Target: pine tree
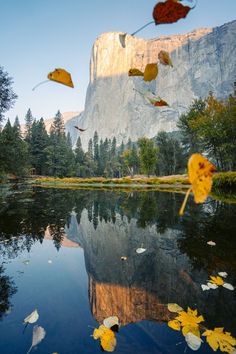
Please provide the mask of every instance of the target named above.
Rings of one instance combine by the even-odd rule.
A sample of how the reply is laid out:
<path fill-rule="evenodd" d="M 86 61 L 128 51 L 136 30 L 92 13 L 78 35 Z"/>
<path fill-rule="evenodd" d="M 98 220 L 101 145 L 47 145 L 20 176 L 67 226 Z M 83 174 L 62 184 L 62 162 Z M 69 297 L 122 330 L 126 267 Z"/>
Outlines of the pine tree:
<path fill-rule="evenodd" d="M 32 125 L 32 130 L 30 146 L 31 158 L 31 162 L 32 166 L 35 170 L 35 173 L 39 175 L 43 175 L 47 172 L 46 159 L 45 149 L 48 147 L 49 143 L 49 139 L 45 126 L 43 118 L 41 118 L 39 122 L 34 121 Z"/>
<path fill-rule="evenodd" d="M 32 126 L 34 119 L 30 108 L 29 108 L 26 114 L 25 119 L 25 124 L 26 130 L 25 135 L 25 139 L 29 144 L 31 139 L 31 134 Z"/>

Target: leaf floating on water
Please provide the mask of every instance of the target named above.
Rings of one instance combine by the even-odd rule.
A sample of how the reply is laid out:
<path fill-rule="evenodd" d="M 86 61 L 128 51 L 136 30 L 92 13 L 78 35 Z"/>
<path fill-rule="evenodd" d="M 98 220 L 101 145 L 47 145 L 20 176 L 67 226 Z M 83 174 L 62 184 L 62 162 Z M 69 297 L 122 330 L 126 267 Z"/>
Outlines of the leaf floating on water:
<path fill-rule="evenodd" d="M 105 327 L 110 329 L 112 327 L 116 325 L 119 326 L 119 320 L 117 316 L 111 316 L 103 320 L 103 324 Z"/>
<path fill-rule="evenodd" d="M 128 76 L 143 76 L 144 75 L 143 72 L 142 73 L 139 69 L 135 68 L 131 68 L 130 70 L 129 68 Z"/>
<path fill-rule="evenodd" d="M 197 310 L 193 310 L 190 308 L 188 308 L 187 312 L 183 311 L 179 313 L 179 314 L 176 318 L 181 324 L 182 328 L 182 332 L 185 337 L 187 333 L 190 332 L 199 337 L 200 336 L 199 327 L 199 323 L 203 322 L 204 320 L 203 316 L 202 315 L 198 316 Z"/>
<path fill-rule="evenodd" d="M 216 328 L 213 330 L 206 330 L 203 334 L 206 338 L 207 343 L 208 343 L 213 350 L 216 351 L 219 349 L 223 352 L 226 352 L 232 354 L 235 349 L 236 341 L 235 337 L 232 337 L 230 332 L 224 332 L 224 328 Z"/>
<path fill-rule="evenodd" d="M 228 276 L 227 272 L 218 272 L 218 275 L 224 278 L 226 278 Z"/>
<path fill-rule="evenodd" d="M 229 290 L 233 291 L 234 289 L 234 287 L 229 283 L 224 283 L 222 286 Z"/>
<path fill-rule="evenodd" d="M 202 284 L 201 283 L 201 287 L 203 291 L 210 290 L 210 287 L 208 285 Z"/>
<path fill-rule="evenodd" d="M 93 336 L 94 339 L 96 340 L 100 338 L 100 343 L 104 351 L 113 352 L 115 348 L 116 344 L 116 338 L 114 333 L 111 329 L 107 328 L 103 325 L 100 325 L 98 329 L 94 329 Z"/>
<path fill-rule="evenodd" d="M 169 327 L 175 330 L 179 330 L 178 331 L 181 329 L 181 325 L 179 321 L 177 320 L 171 320 L 173 321 L 169 321 L 168 324 Z"/>
<path fill-rule="evenodd" d="M 145 252 L 146 250 L 147 249 L 141 247 L 136 249 L 136 253 L 141 254 Z"/>
<path fill-rule="evenodd" d="M 169 65 L 169 66 L 173 67 L 173 65 L 170 57 L 168 52 L 167 52 L 163 50 L 161 50 L 158 55 L 158 59 L 159 59 L 161 64 L 165 65 Z"/>
<path fill-rule="evenodd" d="M 209 280 L 210 283 L 215 284 L 219 286 L 224 284 L 224 280 L 220 277 L 218 276 L 214 277 L 216 276 L 210 276 L 211 280 Z"/>
<path fill-rule="evenodd" d="M 121 256 L 121 260 L 124 261 L 128 260 L 127 259 L 127 257 L 125 256 Z"/>
<path fill-rule="evenodd" d="M 35 309 L 31 314 L 24 319 L 24 323 L 26 324 L 27 323 L 31 323 L 31 324 L 36 322 L 38 320 L 39 316 L 37 309 Z"/>
<path fill-rule="evenodd" d="M 168 304 L 167 306 L 169 311 L 174 313 L 178 313 L 184 310 L 183 309 L 183 308 L 178 305 L 179 304 L 173 303 L 168 303 Z"/>
<path fill-rule="evenodd" d="M 207 285 L 210 289 L 214 289 L 213 290 L 218 288 L 218 285 L 208 282 Z"/>
<path fill-rule="evenodd" d="M 216 243 L 213 241 L 208 241 L 207 244 L 211 246 L 216 246 Z"/>
<path fill-rule="evenodd" d="M 187 344 L 193 351 L 197 351 L 200 347 L 202 342 L 203 342 L 199 337 L 190 332 L 189 331 L 185 337 L 185 341 L 186 339 Z"/>
<path fill-rule="evenodd" d="M 153 18 L 155 22 L 156 25 L 163 24 L 173 23 L 178 21 L 178 20 L 186 17 L 188 13 L 191 9 L 191 7 L 182 5 L 182 4 L 177 1 L 169 0 L 167 0 L 163 2 L 158 2 L 155 6 L 153 10 Z"/>
<path fill-rule="evenodd" d="M 156 79 L 156 78 L 158 74 L 158 67 L 157 63 L 149 63 L 151 64 L 147 64 L 144 71 L 143 76 L 144 81 L 151 81 L 155 79 Z"/>
<path fill-rule="evenodd" d="M 124 34 L 119 34 L 119 40 L 122 47 L 125 48 L 126 46 L 126 42 L 125 44 L 127 33 L 122 33 Z"/>
<path fill-rule="evenodd" d="M 35 327 L 34 325 L 33 332 L 32 344 L 31 346 L 27 353 L 28 354 L 29 354 L 32 348 L 40 343 L 44 338 L 46 334 L 46 333 L 43 327 L 39 326 L 36 325 Z"/>
<path fill-rule="evenodd" d="M 203 203 L 207 197 L 211 190 L 212 184 L 212 179 L 213 173 L 216 169 L 214 165 L 210 163 L 207 159 L 200 154 L 196 153 L 191 156 L 188 162 L 188 177 L 190 182 L 192 186 L 187 192 L 183 203 L 179 212 L 179 215 L 183 215 L 186 203 L 189 195 L 192 189 L 194 196 L 194 201 L 197 203 Z"/>

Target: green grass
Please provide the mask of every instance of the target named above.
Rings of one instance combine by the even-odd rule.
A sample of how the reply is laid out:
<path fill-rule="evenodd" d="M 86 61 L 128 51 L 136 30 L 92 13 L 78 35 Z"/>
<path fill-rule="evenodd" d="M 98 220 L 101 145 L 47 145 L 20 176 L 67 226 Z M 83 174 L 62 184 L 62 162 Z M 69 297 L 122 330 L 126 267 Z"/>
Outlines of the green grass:
<path fill-rule="evenodd" d="M 236 172 L 222 172 L 214 175 L 213 180 L 213 191 L 222 190 L 228 191 L 232 191 L 236 192 Z"/>

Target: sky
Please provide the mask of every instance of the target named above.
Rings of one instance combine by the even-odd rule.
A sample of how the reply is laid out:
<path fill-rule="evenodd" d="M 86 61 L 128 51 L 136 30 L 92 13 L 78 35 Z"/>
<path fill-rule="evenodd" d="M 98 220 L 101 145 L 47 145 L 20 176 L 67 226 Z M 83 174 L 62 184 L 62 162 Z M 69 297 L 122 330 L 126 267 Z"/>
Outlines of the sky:
<path fill-rule="evenodd" d="M 86 92 L 89 81 L 89 65 L 91 52 L 94 41 L 101 33 L 113 31 L 132 33 L 143 25 L 152 20 L 152 10 L 158 0 L 0 0 L 0 64 L 14 80 L 13 88 L 18 97 L 14 107 L 5 114 L 5 118 L 9 118 L 13 122 L 17 114 L 22 123 L 29 107 L 36 119 L 53 117 L 58 110 L 62 112 L 75 111 L 83 111 L 85 103 Z M 147 39 L 156 38 L 163 35 L 170 35 L 186 33 L 198 28 L 219 26 L 236 19 L 236 0 L 197 0 L 197 6 L 190 12 L 186 18 L 174 24 L 156 26 L 152 24 L 136 36 Z M 47 79 L 47 74 L 56 68 L 63 68 L 70 72 L 75 85 L 74 89 L 50 81 L 32 92 L 32 88 L 38 83 Z"/>

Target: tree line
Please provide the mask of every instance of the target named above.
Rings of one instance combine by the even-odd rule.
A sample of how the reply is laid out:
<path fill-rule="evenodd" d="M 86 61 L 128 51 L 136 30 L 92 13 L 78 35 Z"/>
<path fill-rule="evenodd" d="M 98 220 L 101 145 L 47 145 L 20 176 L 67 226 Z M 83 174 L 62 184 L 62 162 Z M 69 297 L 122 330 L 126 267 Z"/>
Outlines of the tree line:
<path fill-rule="evenodd" d="M 47 133 L 43 117 L 38 120 L 34 118 L 30 109 L 26 112 L 25 121 L 25 131 L 22 135 L 18 116 L 13 125 L 8 121 L 2 130 L 0 125 L 0 176 L 4 174 L 11 174 L 19 176 L 24 176 L 30 174 L 60 177 L 92 177 L 101 176 L 110 178 L 136 174 L 159 175 L 172 175 L 186 172 L 187 160 L 192 153 L 199 152 L 210 158 L 219 170 L 235 170 L 236 166 L 236 89 L 233 95 L 223 101 L 217 100 L 211 92 L 206 99 L 195 100 L 186 113 L 181 115 L 177 123 L 179 131 L 170 133 L 160 132 L 152 139 L 142 137 L 137 142 L 133 142 L 129 139 L 128 143 L 117 146 L 116 138 L 99 139 L 98 132 L 90 139 L 86 151 L 82 146 L 80 136 L 77 141 L 76 146 L 73 150 L 70 135 L 66 134 L 63 119 L 59 110 L 56 114 L 49 133 Z M 12 80 L 0 66 L 0 124 L 3 120 L 5 112 L 12 107 L 17 97 L 11 88 Z"/>

